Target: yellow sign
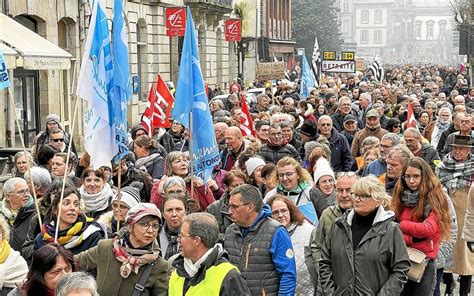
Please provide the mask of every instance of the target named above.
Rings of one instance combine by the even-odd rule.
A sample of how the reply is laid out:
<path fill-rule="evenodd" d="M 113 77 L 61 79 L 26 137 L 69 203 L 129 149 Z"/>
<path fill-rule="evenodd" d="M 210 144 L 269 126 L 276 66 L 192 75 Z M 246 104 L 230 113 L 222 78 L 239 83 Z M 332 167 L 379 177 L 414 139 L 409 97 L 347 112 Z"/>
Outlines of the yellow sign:
<path fill-rule="evenodd" d="M 334 51 L 324 51 L 323 54 L 323 59 L 326 60 L 335 60 L 336 58 L 336 52 Z"/>
<path fill-rule="evenodd" d="M 342 52 L 342 60 L 351 61 L 355 59 L 355 55 L 354 52 Z"/>

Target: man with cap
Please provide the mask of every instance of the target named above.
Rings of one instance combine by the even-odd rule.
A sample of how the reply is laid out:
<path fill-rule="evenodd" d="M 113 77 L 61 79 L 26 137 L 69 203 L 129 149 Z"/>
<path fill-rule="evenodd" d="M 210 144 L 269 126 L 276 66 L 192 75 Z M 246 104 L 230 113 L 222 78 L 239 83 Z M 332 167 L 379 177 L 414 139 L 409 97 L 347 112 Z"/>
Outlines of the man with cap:
<path fill-rule="evenodd" d="M 178 237 L 180 242 L 181 252 L 169 259 L 174 269 L 170 278 L 168 295 L 172 296 L 193 295 L 207 295 L 211 296 L 226 295 L 251 295 L 249 289 L 245 280 L 236 267 L 228 261 L 228 254 L 223 248 L 222 244 L 218 243 L 219 229 L 215 217 L 207 213 L 193 213 L 186 216 Z"/>
<path fill-rule="evenodd" d="M 330 162 L 332 167 L 335 172 L 345 171 L 349 171 L 351 168 L 353 163 L 353 159 L 351 155 L 350 147 L 347 139 L 343 136 L 333 127 L 333 123 L 331 117 L 324 115 L 319 118 L 318 125 L 321 135 L 325 137 L 329 141 L 331 150 L 331 157 Z"/>
<path fill-rule="evenodd" d="M 64 130 L 60 125 L 60 119 L 59 115 L 55 114 L 49 114 L 46 118 L 46 125 L 44 130 L 40 131 L 36 137 L 35 136 L 34 143 L 32 149 L 32 154 L 35 160 L 37 159 L 37 154 L 41 147 L 46 144 L 50 143 L 50 135 L 51 131 L 56 130 L 62 130 L 64 134 L 64 142 L 66 146 L 71 145 L 71 151 L 77 155 L 76 147 L 75 147 L 74 143 L 70 137 L 70 135 L 64 131 Z"/>
<path fill-rule="evenodd" d="M 355 158 L 361 155 L 360 150 L 361 145 L 363 140 L 367 137 L 372 136 L 376 137 L 380 140 L 387 132 L 387 130 L 381 128 L 380 123 L 380 116 L 377 110 L 369 110 L 366 115 L 366 123 L 365 128 L 359 131 L 355 134 L 351 149 L 353 158 Z"/>
<path fill-rule="evenodd" d="M 339 99 L 338 108 L 336 112 L 331 116 L 333 123 L 334 126 L 338 132 L 342 132 L 343 128 L 343 123 L 346 115 L 351 114 L 356 116 L 357 117 L 355 112 L 352 109 L 351 99 L 346 96 L 344 96 Z M 361 120 L 357 118 L 357 122 L 360 129 L 361 128 L 363 127 L 362 121 Z"/>
<path fill-rule="evenodd" d="M 456 213 L 458 224 L 458 231 L 453 253 L 454 265 L 451 269 L 452 273 L 460 275 L 460 282 L 459 291 L 460 295 L 469 295 L 472 278 L 472 270 L 474 270 L 474 257 L 468 249 L 466 242 L 462 238 L 462 231 L 463 231 L 470 189 L 473 183 L 474 167 L 474 156 L 471 152 L 473 147 L 472 141 L 470 136 L 462 135 L 455 135 L 452 145 L 452 151 L 445 155 L 441 164 L 437 169 L 437 175 L 441 183 L 447 190 L 448 196 L 451 196 Z M 452 275 L 445 274 L 444 278 L 446 285 L 450 288 L 453 284 L 454 279 Z"/>
<path fill-rule="evenodd" d="M 75 261 L 83 270 L 90 272 L 97 269 L 97 276 L 98 292 L 102 295 L 110 295 L 114 296 L 135 294 L 140 295 L 166 295 L 168 287 L 168 264 L 160 255 L 159 245 L 156 238 L 160 228 L 162 217 L 160 212 L 153 203 L 139 203 L 130 209 L 126 215 L 125 226 L 113 238 L 99 241 L 98 245 L 73 257 Z"/>
<path fill-rule="evenodd" d="M 464 112 L 461 118 L 460 122 L 459 131 L 453 133 L 448 136 L 446 140 L 445 146 L 443 151 L 443 155 L 445 155 L 453 150 L 451 145 L 454 141 L 455 134 L 456 135 L 463 135 L 472 137 L 472 129 L 474 126 L 474 121 L 471 114 L 465 113 Z"/>
<path fill-rule="evenodd" d="M 352 145 L 353 139 L 355 134 L 359 131 L 359 129 L 357 125 L 357 117 L 351 114 L 349 114 L 345 116 L 343 124 L 344 129 L 341 133 L 347 140 L 350 148 Z"/>

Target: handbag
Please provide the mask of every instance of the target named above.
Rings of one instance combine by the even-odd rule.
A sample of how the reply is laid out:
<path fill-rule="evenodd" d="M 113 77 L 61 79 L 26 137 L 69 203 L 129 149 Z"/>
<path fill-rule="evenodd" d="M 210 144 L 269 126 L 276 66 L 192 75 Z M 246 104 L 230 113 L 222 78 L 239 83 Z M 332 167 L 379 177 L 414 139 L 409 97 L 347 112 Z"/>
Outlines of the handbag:
<path fill-rule="evenodd" d="M 409 259 L 410 259 L 411 267 L 409 271 L 408 272 L 408 276 L 409 280 L 419 283 L 421 280 L 425 271 L 428 261 L 426 254 L 414 248 L 408 247 L 407 246 L 407 251 Z"/>

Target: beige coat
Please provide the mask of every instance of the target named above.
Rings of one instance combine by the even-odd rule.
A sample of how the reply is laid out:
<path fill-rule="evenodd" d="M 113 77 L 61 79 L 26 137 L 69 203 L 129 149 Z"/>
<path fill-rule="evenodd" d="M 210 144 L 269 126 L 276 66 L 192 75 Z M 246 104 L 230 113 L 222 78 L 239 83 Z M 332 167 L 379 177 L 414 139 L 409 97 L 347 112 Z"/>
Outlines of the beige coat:
<path fill-rule="evenodd" d="M 463 189 L 459 189 L 448 193 L 452 199 L 458 220 L 458 231 L 457 238 L 454 248 L 454 265 L 451 270 L 454 273 L 461 275 L 474 275 L 474 255 L 469 250 L 465 241 L 461 239 L 461 236 L 463 231 L 467 206 L 468 198 L 468 192 Z"/>
<path fill-rule="evenodd" d="M 462 239 L 465 241 L 474 242 L 474 184 L 473 184 L 470 189 L 468 196 L 467 205 L 467 209 L 465 217 L 464 226 L 464 228 L 462 234 Z M 474 254 L 471 255 L 474 256 Z"/>
<path fill-rule="evenodd" d="M 380 140 L 388 131 L 384 129 L 380 128 L 379 128 L 374 131 L 370 131 L 367 127 L 355 133 L 354 138 L 352 144 L 351 151 L 353 158 L 355 158 L 361 155 L 360 150 L 363 141 L 366 137 L 371 136 L 377 137 Z"/>

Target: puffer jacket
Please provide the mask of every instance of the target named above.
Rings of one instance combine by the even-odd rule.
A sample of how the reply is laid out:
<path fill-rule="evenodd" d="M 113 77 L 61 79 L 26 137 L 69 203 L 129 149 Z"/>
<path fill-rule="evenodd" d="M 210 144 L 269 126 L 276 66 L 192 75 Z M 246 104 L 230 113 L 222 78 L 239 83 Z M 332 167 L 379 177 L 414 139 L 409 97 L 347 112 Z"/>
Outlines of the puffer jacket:
<path fill-rule="evenodd" d="M 401 232 L 397 224 L 392 220 L 395 214 L 391 211 L 386 211 L 380 206 L 375 217 L 371 228 L 362 239 L 356 249 L 353 250 L 351 225 L 355 213 L 353 209 L 336 220 L 321 249 L 320 270 L 320 279 L 323 295 L 400 295 L 404 285 L 407 281 L 407 273 L 410 268 L 410 263 Z"/>
<path fill-rule="evenodd" d="M 36 217 L 36 213 L 35 204 L 30 206 L 21 208 L 16 218 L 10 231 L 10 244 L 12 248 L 17 251 L 21 252 L 23 243 L 26 241 L 29 227 L 32 217 Z"/>
<path fill-rule="evenodd" d="M 272 163 L 276 164 L 279 160 L 286 156 L 287 156 L 291 157 L 295 159 L 299 162 L 301 162 L 301 159 L 299 154 L 297 150 L 290 144 L 286 144 L 275 146 L 268 143 L 267 143 L 261 147 L 260 151 L 260 155 L 262 156 L 266 163 Z"/>
<path fill-rule="evenodd" d="M 290 234 L 291 240 L 293 247 L 296 264 L 296 269 L 297 275 L 296 282 L 296 295 L 313 295 L 315 290 L 310 273 L 306 264 L 305 252 L 305 248 L 309 248 L 310 242 L 311 234 L 314 228 L 315 227 L 306 221 L 301 225 L 297 225 L 295 224 L 291 225 L 288 231 Z"/>
<path fill-rule="evenodd" d="M 215 201 L 206 208 L 206 211 L 214 216 L 218 222 L 219 228 L 220 237 L 224 238 L 223 237 L 227 228 L 233 223 L 230 219 L 229 214 L 228 216 L 229 204 L 229 200 L 230 198 L 228 193 L 226 192 L 219 200 Z"/>
<path fill-rule="evenodd" d="M 453 256 L 454 246 L 457 239 L 458 226 L 456 212 L 452 201 L 449 196 L 445 195 L 447 200 L 451 221 L 450 236 L 449 240 L 445 240 L 441 241 L 437 257 L 436 256 L 435 265 L 436 269 L 445 268 L 449 268 L 454 265 L 454 261 Z"/>
<path fill-rule="evenodd" d="M 331 132 L 331 136 L 329 139 L 331 152 L 330 161 L 334 172 L 349 171 L 353 164 L 353 159 L 351 154 L 351 150 L 347 139 L 343 136 L 334 128 L 333 128 Z"/>

